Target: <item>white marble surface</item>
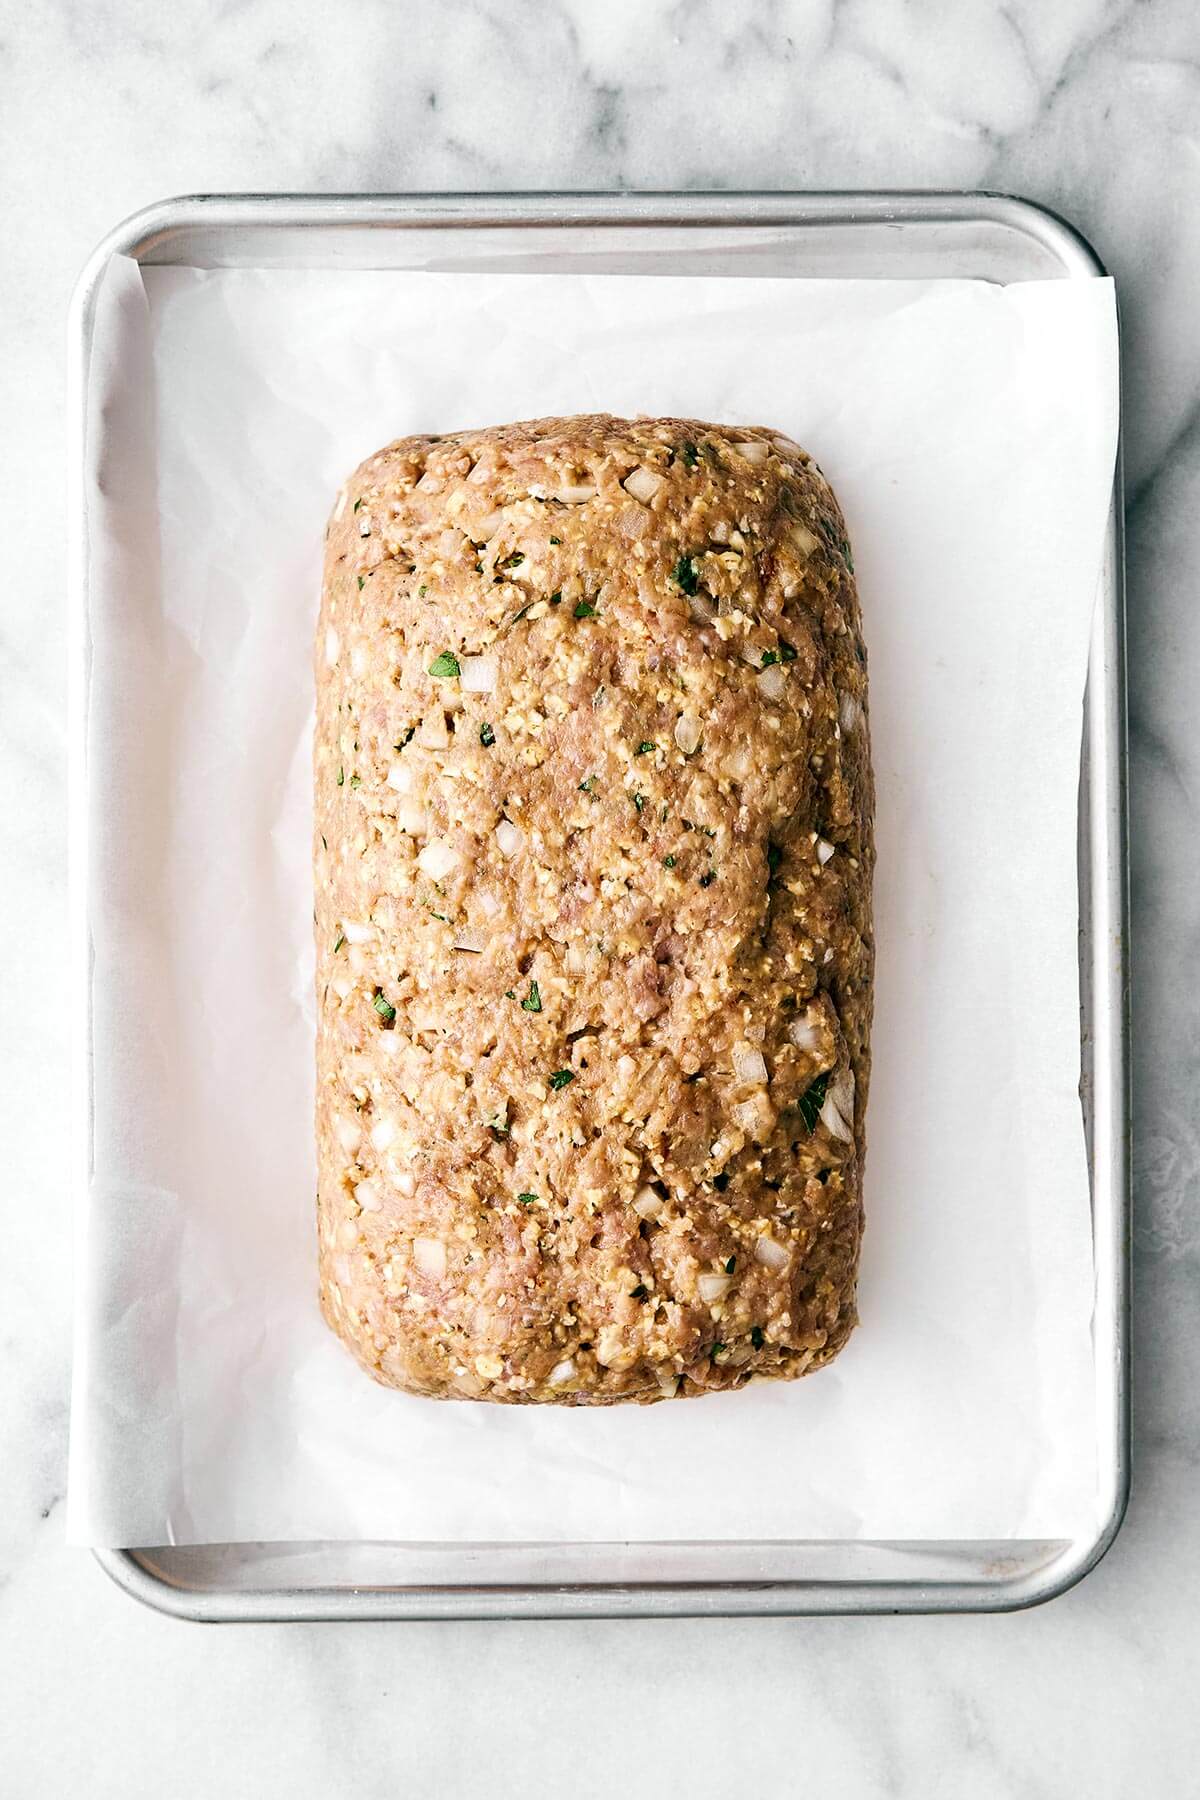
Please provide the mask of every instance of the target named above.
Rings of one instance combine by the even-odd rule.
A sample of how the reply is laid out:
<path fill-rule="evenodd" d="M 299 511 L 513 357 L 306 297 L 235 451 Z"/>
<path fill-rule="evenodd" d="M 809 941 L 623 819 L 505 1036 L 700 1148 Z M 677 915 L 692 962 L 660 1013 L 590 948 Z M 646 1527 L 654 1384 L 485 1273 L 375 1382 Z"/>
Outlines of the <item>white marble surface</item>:
<path fill-rule="evenodd" d="M 1200 21 L 1192 0 L 979 0 L 940 9 L 903 0 L 730 0 L 318 5 L 278 1 L 0 0 L 0 568 L 0 770 L 7 820 L 0 894 L 3 1002 L 2 1125 L 8 1160 L 0 1286 L 0 1788 L 5 1796 L 472 1795 L 835 1792 L 849 1796 L 1168 1796 L 1193 1791 L 1200 1740 L 1193 1671 L 1200 1642 L 1200 1380 L 1200 1141 L 1195 1090 L 1200 1073 L 1197 586 L 1200 581 Z M 87 250 L 115 219 L 164 194 L 201 190 L 870 185 L 1010 188 L 1059 208 L 1091 236 L 1117 277 L 1125 329 L 1137 1054 L 1135 1489 L 1127 1525 L 1107 1561 L 1075 1591 L 1037 1612 L 1005 1618 L 535 1626 L 263 1627 L 204 1632 L 138 1610 L 61 1538 L 68 1366 L 69 1200 L 58 1161 L 63 1063 L 74 1019 L 64 945 L 63 319 L 70 286 Z"/>

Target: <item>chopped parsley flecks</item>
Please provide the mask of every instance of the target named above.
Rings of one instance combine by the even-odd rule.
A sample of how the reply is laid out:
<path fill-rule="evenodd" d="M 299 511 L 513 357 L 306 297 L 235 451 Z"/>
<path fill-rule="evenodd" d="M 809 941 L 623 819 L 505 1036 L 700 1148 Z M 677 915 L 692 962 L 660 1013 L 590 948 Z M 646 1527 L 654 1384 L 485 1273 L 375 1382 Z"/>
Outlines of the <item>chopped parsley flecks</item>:
<path fill-rule="evenodd" d="M 734 1273 L 736 1266 L 736 1256 L 731 1256 L 726 1261 L 724 1265 L 725 1273 L 730 1274 Z"/>
<path fill-rule="evenodd" d="M 536 980 L 531 979 L 528 996 L 521 1003 L 521 1009 L 531 1013 L 541 1013 L 542 1007 L 539 987 Z"/>
<path fill-rule="evenodd" d="M 516 1202 L 523 1207 L 528 1207 L 537 1204 L 538 1200 L 537 1194 L 529 1191 L 524 1191 L 516 1195 Z"/>
<path fill-rule="evenodd" d="M 596 775 L 591 775 L 578 785 L 578 791 L 588 794 L 593 794 L 595 790 L 597 779 Z"/>
<path fill-rule="evenodd" d="M 507 1138 L 510 1134 L 510 1128 L 505 1113 L 497 1112 L 487 1120 L 487 1127 L 495 1139 L 499 1141 Z"/>
<path fill-rule="evenodd" d="M 479 741 L 483 747 L 488 748 L 494 746 L 496 739 L 494 729 L 490 722 L 485 721 L 481 725 L 479 731 Z"/>
<path fill-rule="evenodd" d="M 778 652 L 771 650 L 767 650 L 763 655 L 759 667 L 763 669 L 779 662 L 780 658 Z"/>
<path fill-rule="evenodd" d="M 575 606 L 573 610 L 574 617 L 579 620 L 597 617 L 597 610 L 591 602 L 581 599 Z"/>
<path fill-rule="evenodd" d="M 428 592 L 428 588 L 426 584 L 421 584 L 418 588 L 418 597 L 424 598 Z"/>
<path fill-rule="evenodd" d="M 668 854 L 663 860 L 663 867 L 669 869 L 673 869 L 676 865 L 676 857 L 672 854 Z"/>
<path fill-rule="evenodd" d="M 396 1009 L 388 1001 L 382 990 L 377 988 L 375 991 L 372 1004 L 374 1009 L 386 1025 L 391 1025 L 396 1017 Z"/>
<path fill-rule="evenodd" d="M 848 571 L 852 574 L 854 573 L 854 565 L 850 546 L 847 540 L 841 540 L 839 547 Z"/>
<path fill-rule="evenodd" d="M 793 646 L 785 641 L 780 640 L 779 651 L 779 656 L 782 663 L 786 664 L 796 661 L 797 653 Z"/>
<path fill-rule="evenodd" d="M 560 604 L 562 599 L 561 590 L 557 590 L 547 598 L 549 606 L 556 606 Z"/>
<path fill-rule="evenodd" d="M 333 946 L 333 953 L 337 954 L 346 942 L 344 934 L 339 934 Z"/>
<path fill-rule="evenodd" d="M 831 1075 L 831 1071 L 826 1071 L 815 1079 L 801 1096 L 798 1102 L 798 1109 L 810 1134 L 815 1130 L 824 1102 Z"/>
<path fill-rule="evenodd" d="M 649 1291 L 644 1283 L 639 1282 L 630 1292 L 630 1297 L 641 1300 L 647 1298 Z"/>
<path fill-rule="evenodd" d="M 715 1357 L 725 1352 L 727 1346 L 722 1342 L 714 1342 L 711 1351 L 711 1355 Z"/>
<path fill-rule="evenodd" d="M 698 466 L 699 456 L 695 443 L 687 442 L 682 448 L 681 454 L 684 462 L 689 469 L 694 469 Z"/>
<path fill-rule="evenodd" d="M 336 784 L 340 787 L 344 785 L 345 777 L 343 767 L 339 767 L 338 774 L 336 780 Z"/>
<path fill-rule="evenodd" d="M 699 584 L 699 564 L 694 556 L 681 556 L 677 561 L 671 573 L 671 579 L 684 594 L 692 596 L 698 592 Z"/>
<path fill-rule="evenodd" d="M 361 785 L 361 777 L 356 773 L 350 777 L 349 785 L 353 789 L 358 789 Z"/>
<path fill-rule="evenodd" d="M 716 879 L 716 871 L 711 869 L 699 878 L 699 885 L 703 888 L 709 887 Z"/>
<path fill-rule="evenodd" d="M 358 574 L 357 579 L 357 586 L 359 591 L 362 591 L 365 585 L 365 578 L 362 574 Z"/>
<path fill-rule="evenodd" d="M 352 510 L 353 514 L 357 514 L 364 502 L 362 497 L 355 500 Z"/>
<path fill-rule="evenodd" d="M 452 678 L 457 678 L 461 673 L 459 661 L 454 654 L 448 651 L 442 651 L 429 666 L 428 671 L 429 675 L 437 679 Z"/>
<path fill-rule="evenodd" d="M 655 752 L 657 748 L 655 741 L 643 740 L 637 746 L 635 753 L 638 756 Z"/>
<path fill-rule="evenodd" d="M 633 796 L 633 803 L 639 815 L 643 810 L 645 805 L 645 795 L 636 792 Z"/>
<path fill-rule="evenodd" d="M 751 1330 L 750 1336 L 752 1347 L 756 1350 L 760 1350 L 764 1344 L 764 1335 L 761 1327 L 755 1325 Z"/>
<path fill-rule="evenodd" d="M 560 1069 L 552 1072 L 548 1079 L 548 1084 L 552 1090 L 558 1091 L 564 1088 L 574 1081 L 575 1077 L 574 1072 L 568 1069 Z"/>
<path fill-rule="evenodd" d="M 515 990 L 505 990 L 504 998 L 515 999 L 516 997 Z"/>
<path fill-rule="evenodd" d="M 551 546 L 561 546 L 561 539 L 556 536 L 552 536 L 548 539 Z"/>
<path fill-rule="evenodd" d="M 500 561 L 497 566 L 503 569 L 515 569 L 521 566 L 525 560 L 524 553 L 517 551 L 511 554 L 506 558 Z"/>

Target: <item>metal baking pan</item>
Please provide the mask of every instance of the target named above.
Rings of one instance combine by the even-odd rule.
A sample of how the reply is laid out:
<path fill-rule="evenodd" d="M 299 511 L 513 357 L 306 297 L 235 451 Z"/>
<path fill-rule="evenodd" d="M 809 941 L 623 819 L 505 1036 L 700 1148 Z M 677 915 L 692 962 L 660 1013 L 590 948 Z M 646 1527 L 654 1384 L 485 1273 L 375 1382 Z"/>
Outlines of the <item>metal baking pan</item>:
<path fill-rule="evenodd" d="M 1095 1273 L 1094 1343 L 1102 1523 L 1093 1535 L 1073 1540 L 769 1542 L 751 1544 L 411 1545 L 380 1543 L 266 1544 L 104 1551 L 98 1560 L 125 1591 L 167 1613 L 207 1621 L 922 1612 L 1013 1609 L 1045 1600 L 1072 1585 L 1096 1563 L 1118 1531 L 1127 1499 L 1129 1465 L 1127 851 L 1121 471 L 1118 460 L 1085 700 L 1079 812 L 1082 1093 L 1090 1167 Z M 147 265 L 521 270 L 536 253 L 538 269 L 876 278 L 1093 279 L 1105 273 L 1093 250 L 1069 225 L 1029 202 L 995 194 L 919 193 L 311 196 L 215 196 L 167 201 L 135 215 L 98 245 L 77 286 L 71 320 L 73 778 L 82 784 L 88 670 L 84 423 L 92 326 L 98 286 L 109 257 L 121 253 Z M 85 1160 L 90 1136 L 90 1052 L 80 1057 L 77 1094 Z M 86 990 L 87 922 L 75 881 L 74 941 Z"/>

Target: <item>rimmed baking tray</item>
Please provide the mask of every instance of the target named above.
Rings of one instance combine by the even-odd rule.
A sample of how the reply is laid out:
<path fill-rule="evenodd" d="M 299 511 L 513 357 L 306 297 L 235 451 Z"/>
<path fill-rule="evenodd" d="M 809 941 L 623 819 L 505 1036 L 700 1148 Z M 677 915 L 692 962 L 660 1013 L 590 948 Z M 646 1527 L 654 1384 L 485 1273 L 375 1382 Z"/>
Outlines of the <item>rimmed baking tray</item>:
<path fill-rule="evenodd" d="M 1121 474 L 1118 458 L 1085 698 L 1079 812 L 1082 1095 L 1090 1169 L 1095 1277 L 1093 1328 L 1101 1523 L 1092 1535 L 1068 1540 L 808 1541 L 721 1544 L 457 1545 L 374 1543 L 268 1544 L 99 1551 L 99 1561 L 126 1592 L 176 1616 L 209 1621 L 835 1613 L 995 1610 L 1031 1605 L 1061 1592 L 1094 1566 L 1119 1529 L 1128 1492 L 1128 1076 L 1126 779 Z M 1041 208 L 1012 197 L 967 193 L 620 195 L 211 196 L 168 201 L 133 216 L 99 245 L 81 277 L 70 314 L 73 778 L 79 795 L 86 780 L 87 526 L 83 472 L 86 399 L 96 294 L 109 257 L 120 253 L 148 266 L 518 270 L 527 267 L 593 272 L 851 277 L 1091 280 L 1105 273 L 1095 253 L 1072 228 Z M 88 993 L 89 949 L 85 896 L 86 841 L 78 828 L 72 841 L 73 941 L 80 993 Z M 80 1181 L 87 1183 L 91 1159 L 91 1022 L 75 1078 Z"/>

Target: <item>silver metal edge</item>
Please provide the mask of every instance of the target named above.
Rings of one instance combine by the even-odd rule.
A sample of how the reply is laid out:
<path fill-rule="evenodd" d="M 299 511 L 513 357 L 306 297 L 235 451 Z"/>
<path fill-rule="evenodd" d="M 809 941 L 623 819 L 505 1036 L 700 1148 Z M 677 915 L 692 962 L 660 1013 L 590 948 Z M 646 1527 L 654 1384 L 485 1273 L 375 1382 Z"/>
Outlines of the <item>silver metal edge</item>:
<path fill-rule="evenodd" d="M 131 1549 L 96 1549 L 93 1556 L 120 1589 L 166 1615 L 202 1622 L 274 1620 L 715 1616 L 1018 1610 L 1050 1600 L 1082 1579 L 1110 1548 L 1124 1518 L 1129 1492 L 1129 1024 L 1123 479 L 1118 453 L 1108 545 L 1110 579 L 1089 655 L 1087 722 L 1092 900 L 1092 975 L 1098 1067 L 1105 1075 L 1092 1094 L 1094 1151 L 1093 1198 L 1097 1269 L 1094 1326 L 1097 1369 L 1112 1366 L 1112 1386 L 1099 1396 L 1108 1481 L 1103 1515 L 1094 1538 L 1078 1541 L 1033 1573 L 984 1583 L 783 1583 L 740 1587 L 667 1585 L 338 1590 L 202 1593 L 175 1585 Z M 264 208 L 281 224 L 399 225 L 489 223 L 743 223 L 746 201 L 753 200 L 760 223 L 988 219 L 1038 239 L 1075 279 L 1103 276 L 1104 266 L 1082 233 L 1046 208 L 1015 196 L 954 190 L 889 192 L 667 193 L 184 196 L 156 203 L 128 217 L 98 244 L 81 272 L 71 303 L 68 378 L 71 521 L 68 703 L 76 721 L 68 766 L 72 791 L 82 795 L 86 778 L 87 554 L 83 489 L 88 355 L 96 297 L 108 260 L 119 253 L 148 263 L 167 237 L 203 225 L 262 224 Z M 87 844 L 82 807 L 74 807 L 70 842 L 72 958 L 85 992 L 90 991 L 86 896 Z M 73 1077 L 73 1113 L 79 1132 L 81 1194 L 90 1176 L 91 1100 L 91 1002 Z M 1113 1280 L 1100 1280 L 1103 1254 Z"/>

